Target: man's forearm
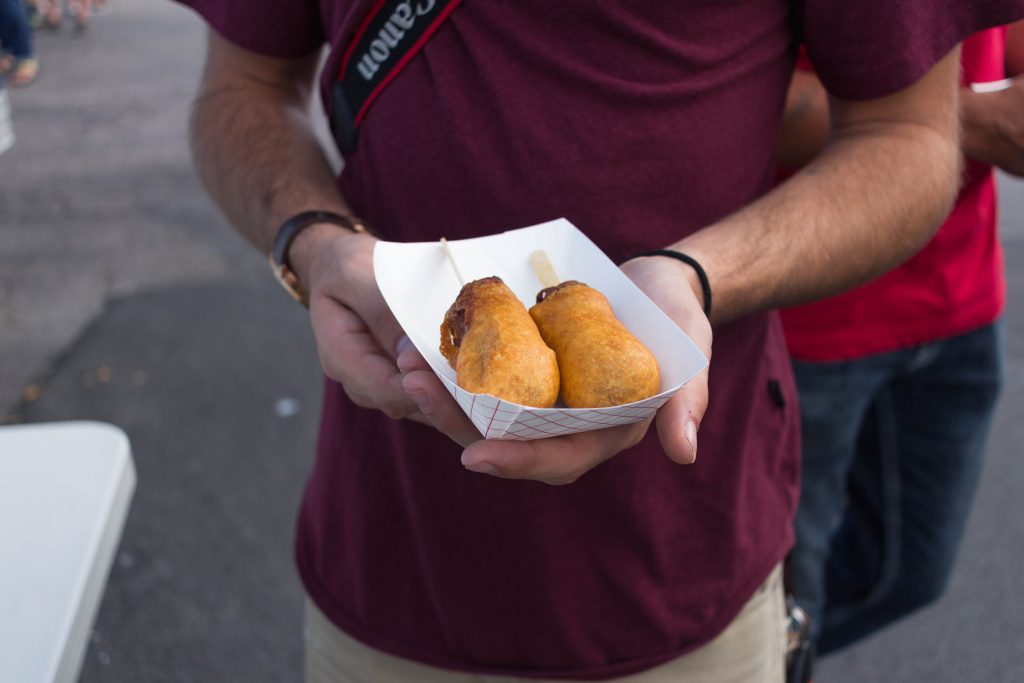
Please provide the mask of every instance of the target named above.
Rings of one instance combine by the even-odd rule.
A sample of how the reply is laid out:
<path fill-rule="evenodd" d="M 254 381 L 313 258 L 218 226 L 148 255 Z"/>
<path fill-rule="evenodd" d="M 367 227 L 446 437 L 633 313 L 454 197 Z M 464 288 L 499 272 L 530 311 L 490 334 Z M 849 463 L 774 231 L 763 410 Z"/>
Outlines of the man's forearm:
<path fill-rule="evenodd" d="M 923 134 L 924 140 L 914 140 L 917 135 L 837 144 L 785 184 L 749 207 L 675 245 L 703 262 L 710 275 L 715 304 L 715 323 L 724 322 L 754 310 L 788 306 L 838 293 L 886 272 L 914 254 L 930 237 L 948 213 L 955 194 L 959 154 L 954 143 Z"/>
<path fill-rule="evenodd" d="M 336 188 L 332 172 L 312 132 L 306 113 L 289 102 L 267 98 L 253 98 L 244 86 L 206 93 L 197 99 L 193 110 L 191 138 L 194 163 L 207 189 L 234 226 L 250 241 L 265 253 L 270 249 L 276 228 L 288 217 L 304 210 L 320 209 L 346 213 L 347 208 Z"/>
<path fill-rule="evenodd" d="M 957 133 L 955 97 L 957 56 L 944 58 L 940 71 L 921 87 L 930 89 L 918 102 L 934 101 L 944 112 L 922 124 L 909 119 L 890 121 L 866 119 L 838 130 L 828 147 L 807 167 L 757 202 L 674 245 L 701 261 L 708 272 L 714 294 L 715 322 L 724 322 L 752 311 L 796 304 L 837 293 L 882 274 L 907 259 L 928 240 L 947 215 L 958 185 L 960 161 Z"/>
<path fill-rule="evenodd" d="M 193 106 L 190 130 L 191 148 L 196 170 L 212 196 L 235 227 L 262 252 L 269 252 L 277 228 L 289 217 L 302 211 L 317 209 L 348 213 L 348 209 L 336 187 L 334 176 L 313 132 L 308 111 L 309 83 L 270 78 L 258 73 L 249 74 L 223 68 L 223 76 L 209 66 Z M 211 36 L 211 51 L 228 51 L 235 49 L 216 36 Z"/>

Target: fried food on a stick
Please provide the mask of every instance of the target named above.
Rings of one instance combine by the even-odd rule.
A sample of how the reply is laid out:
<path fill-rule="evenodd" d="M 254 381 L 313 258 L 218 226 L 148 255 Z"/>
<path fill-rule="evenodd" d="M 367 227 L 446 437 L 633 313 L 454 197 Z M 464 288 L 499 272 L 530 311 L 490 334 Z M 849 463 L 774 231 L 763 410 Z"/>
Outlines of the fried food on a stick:
<path fill-rule="evenodd" d="M 523 304 L 499 277 L 488 277 L 466 284 L 448 311 L 441 326 L 441 352 L 455 370 L 457 384 L 468 391 L 493 395 L 504 400 L 528 406 L 545 408 L 553 406 L 557 399 L 559 390 L 559 371 L 555 354 L 542 340 L 537 328 Z"/>
<path fill-rule="evenodd" d="M 576 281 L 567 281 L 538 293 L 537 302 L 529 311 L 547 345 L 555 350 L 560 371 L 562 399 L 566 406 L 573 408 L 593 408 L 608 407 L 637 401 L 657 394 L 660 387 L 660 371 L 653 354 L 619 322 L 605 296 L 593 288 Z"/>

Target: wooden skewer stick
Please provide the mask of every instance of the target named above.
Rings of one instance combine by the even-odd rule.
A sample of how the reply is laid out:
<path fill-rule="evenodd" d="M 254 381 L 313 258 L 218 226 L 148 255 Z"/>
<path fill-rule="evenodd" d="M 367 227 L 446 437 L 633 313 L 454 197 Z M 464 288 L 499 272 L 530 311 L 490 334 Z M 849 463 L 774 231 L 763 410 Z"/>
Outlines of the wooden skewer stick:
<path fill-rule="evenodd" d="M 465 281 L 458 267 L 453 254 L 446 238 L 442 237 L 440 241 L 450 264 L 458 279 L 461 287 L 465 285 Z"/>
<path fill-rule="evenodd" d="M 558 285 L 561 281 L 550 260 L 545 251 L 541 250 L 537 250 L 532 253 L 529 258 L 530 265 L 535 275 L 542 285 L 542 289 L 546 289 Z"/>

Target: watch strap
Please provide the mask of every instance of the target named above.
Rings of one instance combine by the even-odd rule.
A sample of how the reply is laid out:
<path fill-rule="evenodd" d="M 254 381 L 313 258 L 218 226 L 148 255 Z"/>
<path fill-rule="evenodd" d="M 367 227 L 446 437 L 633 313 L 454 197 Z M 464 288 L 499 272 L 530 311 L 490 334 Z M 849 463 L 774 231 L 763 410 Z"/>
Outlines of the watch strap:
<path fill-rule="evenodd" d="M 366 225 L 360 220 L 347 217 L 336 213 L 325 211 L 305 211 L 291 217 L 283 223 L 276 234 L 271 253 L 273 262 L 277 265 L 286 267 L 290 269 L 290 263 L 288 259 L 288 251 L 292 243 L 301 231 L 315 224 L 328 223 L 339 225 L 355 232 L 366 232 Z"/>
<path fill-rule="evenodd" d="M 326 223 L 338 225 L 354 232 L 367 232 L 366 225 L 360 219 L 348 217 L 328 211 L 306 211 L 295 215 L 286 220 L 278 230 L 269 257 L 270 264 L 276 278 L 290 295 L 305 306 L 308 306 L 308 293 L 292 270 L 288 256 L 290 246 L 301 231 L 313 225 Z"/>

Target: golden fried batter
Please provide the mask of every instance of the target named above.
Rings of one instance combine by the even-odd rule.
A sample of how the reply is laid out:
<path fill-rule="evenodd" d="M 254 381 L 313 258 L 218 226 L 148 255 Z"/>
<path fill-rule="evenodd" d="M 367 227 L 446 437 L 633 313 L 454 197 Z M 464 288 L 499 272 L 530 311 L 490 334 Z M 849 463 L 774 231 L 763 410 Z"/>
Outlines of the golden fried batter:
<path fill-rule="evenodd" d="M 593 408 L 614 406 L 640 400 L 658 393 L 660 386 L 660 371 L 654 355 L 619 322 L 605 296 L 596 290 L 580 282 L 568 281 L 541 291 L 537 298 L 538 302 L 529 311 L 547 345 L 555 350 L 560 371 L 562 399 L 566 406 L 573 408 Z"/>
<path fill-rule="evenodd" d="M 542 340 L 537 328 L 523 304 L 499 277 L 489 277 L 466 284 L 448 311 L 441 326 L 441 352 L 455 370 L 457 384 L 467 391 L 490 394 L 504 400 L 528 406 L 545 408 L 553 406 L 557 399 L 559 390 L 559 371 L 555 354 Z"/>

